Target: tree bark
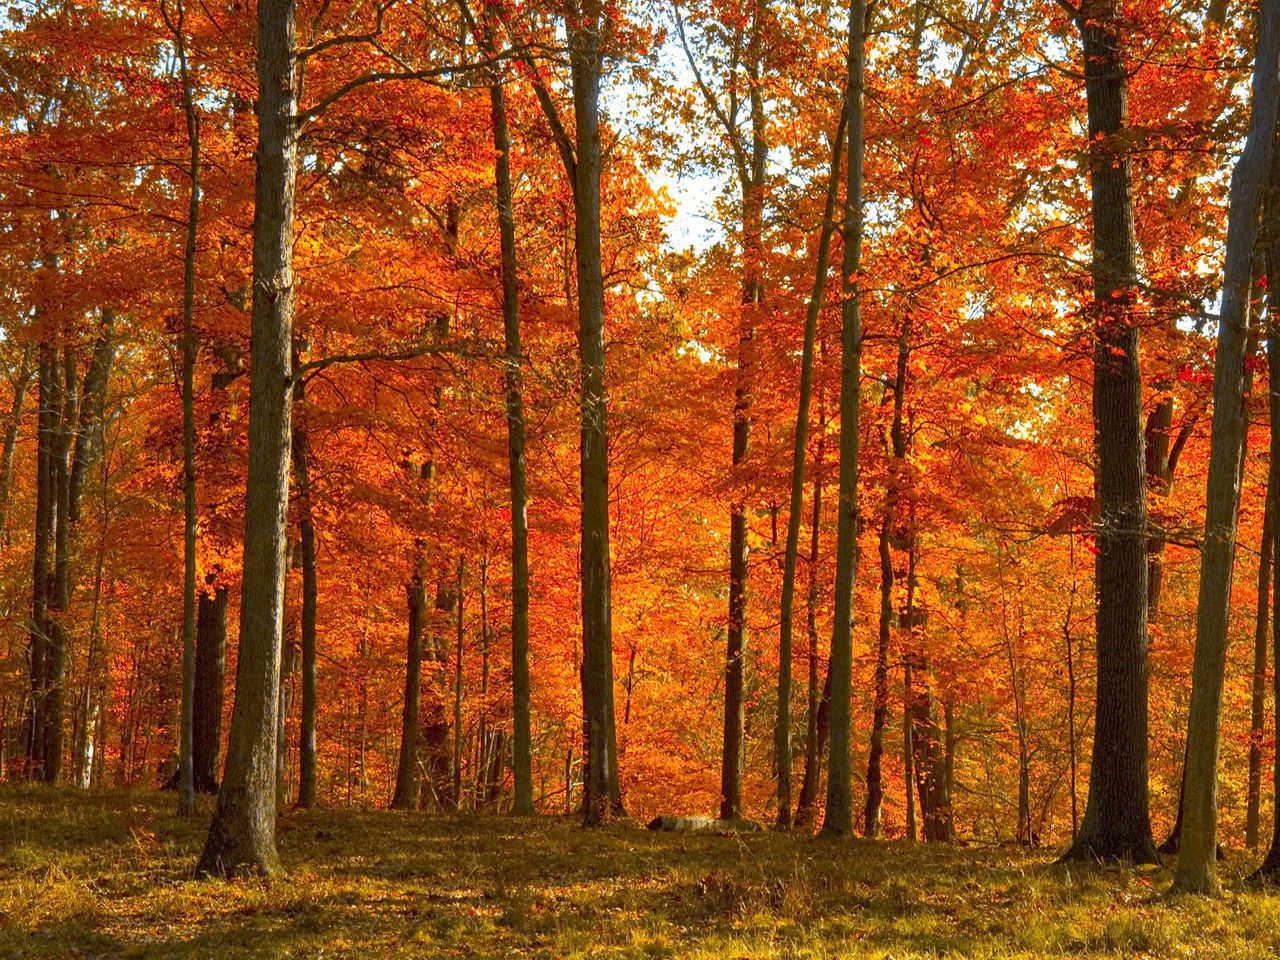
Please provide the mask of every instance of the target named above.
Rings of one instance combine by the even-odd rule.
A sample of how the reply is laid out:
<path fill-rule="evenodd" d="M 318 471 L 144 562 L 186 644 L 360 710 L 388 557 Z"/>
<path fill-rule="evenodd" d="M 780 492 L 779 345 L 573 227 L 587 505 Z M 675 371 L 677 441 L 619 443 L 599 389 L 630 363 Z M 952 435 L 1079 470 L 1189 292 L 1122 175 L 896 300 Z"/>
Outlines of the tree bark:
<path fill-rule="evenodd" d="M 823 394 L 820 389 L 818 417 L 819 432 L 815 461 L 808 564 L 808 584 L 806 598 L 806 618 L 808 649 L 808 672 L 805 767 L 793 824 L 794 828 L 807 830 L 813 822 L 820 784 L 822 759 L 826 746 L 830 700 L 830 673 L 820 682 L 819 673 L 817 612 L 818 600 L 818 570 L 826 423 Z"/>
<path fill-rule="evenodd" d="M 840 401 L 840 452 L 834 619 L 830 663 L 831 686 L 830 755 L 823 833 L 838 836 L 850 835 L 853 827 L 851 732 L 853 593 L 857 559 L 858 516 L 857 493 L 859 441 L 859 413 L 862 339 L 860 305 L 860 280 L 863 221 L 862 198 L 864 146 L 864 98 L 865 44 L 867 12 L 865 0 L 850 0 L 848 15 L 848 114 L 846 190 L 842 228 L 842 351 Z"/>
<path fill-rule="evenodd" d="M 1183 832 L 1173 888 L 1182 892 L 1213 893 L 1219 888 L 1216 875 L 1217 779 L 1221 702 L 1226 656 L 1228 616 L 1236 534 L 1244 427 L 1243 405 L 1245 348 L 1248 337 L 1247 316 L 1259 215 L 1271 169 L 1280 93 L 1280 0 L 1263 0 L 1260 7 L 1253 79 L 1250 128 L 1245 148 L 1232 174 L 1225 269 L 1214 372 L 1213 411 L 1206 496 L 1206 512 L 1197 613 L 1196 639 L 1188 729 Z"/>
<path fill-rule="evenodd" d="M 196 874 L 230 876 L 248 872 L 275 873 L 281 869 L 275 842 L 275 778 L 280 642 L 284 617 L 283 590 L 290 445 L 292 316 L 293 312 L 293 221 L 297 156 L 295 0 L 260 0 L 258 7 L 258 104 L 251 341 L 249 455 L 244 534 L 244 589 L 241 607 L 239 661 L 225 772 L 209 834 Z"/>
<path fill-rule="evenodd" d="M 880 601 L 877 655 L 874 679 L 874 694 L 872 727 L 869 744 L 866 780 L 867 788 L 864 810 L 863 835 L 869 838 L 877 836 L 880 830 L 883 793 L 882 761 L 884 733 L 888 717 L 888 661 L 892 616 L 892 592 L 894 579 L 889 538 L 890 517 L 886 514 L 882 519 L 878 542 L 878 553 L 880 564 Z"/>
<path fill-rule="evenodd" d="M 416 809 L 419 799 L 417 732 L 419 726 L 423 624 L 428 616 L 425 587 L 420 577 L 415 577 L 406 587 L 408 614 L 408 628 L 404 701 L 399 757 L 396 783 L 391 805 L 393 809 L 407 810 Z"/>
<path fill-rule="evenodd" d="M 199 793 L 214 794 L 219 788 L 222 721 L 226 667 L 226 646 L 228 591 L 227 586 L 216 586 L 212 595 L 201 592 L 197 599 L 196 649 L 195 679 L 193 693 L 193 738 L 192 751 L 194 787 Z"/>
<path fill-rule="evenodd" d="M 1251 681 L 1250 728 L 1248 762 L 1245 837 L 1246 848 L 1255 849 L 1259 839 L 1262 760 L 1262 750 L 1265 726 L 1267 657 L 1270 626 L 1270 570 L 1275 518 L 1273 486 L 1277 481 L 1280 464 L 1274 461 L 1269 464 L 1266 488 L 1263 526 L 1258 565 L 1256 618 L 1255 623 L 1253 672 Z M 1276 399 L 1269 395 L 1269 407 Z"/>
<path fill-rule="evenodd" d="M 502 300 L 505 346 L 505 378 L 511 511 L 512 624 L 512 663 L 514 814 L 527 816 L 535 813 L 533 799 L 529 654 L 529 574 L 525 444 L 526 428 L 522 390 L 523 358 L 519 317 L 519 280 L 510 161 L 511 143 L 507 119 L 504 87 L 500 82 L 489 85 L 496 161 L 495 168 L 503 290 Z"/>
<path fill-rule="evenodd" d="M 299 531 L 302 573 L 301 642 L 301 712 L 299 734 L 299 787 L 297 807 L 312 808 L 317 802 L 317 753 L 318 747 L 317 714 L 318 710 L 317 623 L 318 579 L 314 518 L 310 472 L 310 447 L 305 404 L 305 381 L 299 379 L 294 388 L 294 415 L 292 437 L 292 458 Z"/>
<path fill-rule="evenodd" d="M 1127 75 L 1123 59 L 1122 17 L 1117 0 L 1085 0 L 1076 19 L 1082 38 L 1088 118 L 1093 246 L 1091 309 L 1095 334 L 1093 401 L 1096 464 L 1095 489 L 1100 516 L 1095 564 L 1097 681 L 1094 744 L 1088 794 L 1081 829 L 1063 859 L 1119 859 L 1145 863 L 1157 860 L 1148 811 L 1147 674 L 1147 593 L 1146 506 L 1138 326 L 1134 317 L 1137 277 L 1131 168 L 1127 126 Z"/>
<path fill-rule="evenodd" d="M 793 446 L 791 485 L 781 593 L 779 643 L 778 710 L 775 730 L 775 760 L 778 772 L 777 825 L 781 830 L 792 827 L 791 795 L 792 767 L 792 662 L 795 579 L 798 562 L 800 530 L 804 511 L 804 487 L 817 325 L 823 301 L 828 274 L 847 118 L 843 106 L 833 139 L 822 223 L 816 257 L 814 278 L 805 316 L 797 415 Z M 811 761 L 809 754 L 817 749 L 814 720 L 817 681 L 815 671 L 810 669 L 810 721 L 806 746 L 806 782 Z M 819 479 L 815 477 L 815 501 L 820 501 Z M 816 668 L 816 654 L 811 650 L 810 665 Z M 817 516 L 814 517 L 814 534 L 817 530 Z"/>

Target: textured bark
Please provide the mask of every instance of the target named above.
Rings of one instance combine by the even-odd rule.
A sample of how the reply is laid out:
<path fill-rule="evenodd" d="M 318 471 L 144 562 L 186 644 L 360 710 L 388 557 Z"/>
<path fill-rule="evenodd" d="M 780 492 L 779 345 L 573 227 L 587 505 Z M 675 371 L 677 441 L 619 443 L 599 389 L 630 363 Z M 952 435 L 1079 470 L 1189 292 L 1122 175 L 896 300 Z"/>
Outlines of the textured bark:
<path fill-rule="evenodd" d="M 848 117 L 846 191 L 842 229 L 842 351 L 840 393 L 840 450 L 834 617 L 830 662 L 831 689 L 830 752 L 824 834 L 844 836 L 853 831 L 851 731 L 852 657 L 852 601 L 857 559 L 858 514 L 857 497 L 862 332 L 860 306 L 860 278 L 863 223 L 862 196 L 864 148 L 864 98 L 865 42 L 867 12 L 865 0 L 850 0 L 848 15 L 847 113 Z"/>
<path fill-rule="evenodd" d="M 1252 90 L 1251 121 L 1245 148 L 1232 174 L 1222 301 L 1214 369 L 1213 410 L 1194 655 L 1187 743 L 1183 829 L 1174 885 L 1181 892 L 1212 893 L 1219 889 L 1216 875 L 1217 783 L 1221 701 L 1225 668 L 1232 568 L 1234 559 L 1244 428 L 1244 362 L 1253 261 L 1260 212 L 1271 169 L 1280 93 L 1280 0 L 1263 0 L 1260 6 Z"/>
<path fill-rule="evenodd" d="M 193 742 L 192 749 L 194 786 L 197 792 L 210 794 L 217 793 L 220 780 L 221 737 L 226 668 L 226 647 L 228 590 L 227 586 L 216 586 L 212 595 L 200 593 L 197 602 L 195 679 L 193 693 Z"/>
<path fill-rule="evenodd" d="M 616 813 L 620 800 L 613 706 L 613 680 L 609 545 L 607 392 L 605 384 L 604 289 L 600 234 L 601 168 L 599 100 L 602 66 L 603 10 L 598 0 L 586 0 L 568 26 L 575 125 L 575 145 L 573 165 L 576 273 L 578 284 L 578 344 L 581 390 L 581 590 L 584 668 L 584 724 L 587 735 L 584 823 L 589 826 L 603 823 Z"/>
<path fill-rule="evenodd" d="M 230 876 L 249 872 L 274 873 L 281 869 L 275 842 L 276 792 L 275 776 L 280 646 L 284 616 L 283 591 L 290 446 L 293 286 L 292 255 L 297 146 L 294 0 L 260 0 L 258 7 L 258 107 L 251 336 L 250 405 L 244 540 L 244 566 L 235 697 L 224 775 L 206 845 L 196 870 L 199 875 Z"/>
<path fill-rule="evenodd" d="M 1157 858 L 1148 813 L 1146 496 L 1137 326 L 1133 316 L 1137 280 L 1131 171 L 1127 127 L 1127 76 L 1123 59 L 1122 19 L 1117 0 L 1086 0 L 1076 21 L 1082 37 L 1088 118 L 1093 248 L 1091 309 L 1095 335 L 1093 401 L 1095 445 L 1095 493 L 1100 515 L 1095 566 L 1097 680 L 1094 742 L 1088 796 L 1080 830 L 1063 859 L 1117 859 L 1152 863 Z"/>
<path fill-rule="evenodd" d="M 503 291 L 502 301 L 505 345 L 505 380 L 511 512 L 512 609 L 511 614 L 513 735 L 514 814 L 533 815 L 533 799 L 529 653 L 529 577 L 525 442 L 526 429 L 522 390 L 523 357 L 519 321 L 519 279 L 510 164 L 511 144 L 506 113 L 504 86 L 496 82 L 489 87 L 496 159 L 495 167 Z"/>
<path fill-rule="evenodd" d="M 814 278 L 805 316 L 797 415 L 793 445 L 791 485 L 781 593 L 779 639 L 778 711 L 775 728 L 775 761 L 778 773 L 777 824 L 782 830 L 792 826 L 791 789 L 793 759 L 792 740 L 792 664 L 795 579 L 798 562 L 800 530 L 804 511 L 804 488 L 817 326 L 827 282 L 846 126 L 846 116 L 843 107 L 833 140 L 824 209 L 816 257 Z M 818 759 L 810 760 L 809 753 L 817 748 L 813 723 L 817 681 L 811 669 L 810 722 L 806 747 L 806 772 Z M 818 481 L 815 477 L 815 501 L 820 500 Z M 816 668 L 816 658 L 811 650 L 810 663 Z"/>

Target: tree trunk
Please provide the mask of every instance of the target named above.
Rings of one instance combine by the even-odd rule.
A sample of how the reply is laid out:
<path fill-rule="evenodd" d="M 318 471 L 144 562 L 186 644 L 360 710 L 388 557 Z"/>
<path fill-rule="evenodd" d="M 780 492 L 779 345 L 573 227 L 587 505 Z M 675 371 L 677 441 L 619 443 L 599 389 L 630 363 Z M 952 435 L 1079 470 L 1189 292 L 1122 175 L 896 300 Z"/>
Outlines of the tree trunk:
<path fill-rule="evenodd" d="M 1144 863 L 1157 860 L 1148 812 L 1147 673 L 1147 598 L 1146 498 L 1137 325 L 1134 316 L 1137 277 L 1131 175 L 1127 126 L 1127 79 L 1122 50 L 1122 19 L 1117 0 L 1085 0 L 1076 19 L 1082 38 L 1088 117 L 1093 244 L 1092 309 L 1095 335 L 1093 401 L 1096 464 L 1095 488 L 1099 514 L 1095 581 L 1097 674 L 1094 745 L 1086 806 L 1081 828 L 1064 859 L 1120 859 Z"/>
<path fill-rule="evenodd" d="M 846 125 L 846 115 L 843 106 L 833 140 L 823 216 L 816 257 L 815 272 L 805 317 L 797 415 L 793 447 L 792 474 L 781 594 L 779 642 L 778 712 L 775 729 L 775 761 L 778 773 L 777 824 L 781 830 L 792 826 L 791 796 L 792 766 L 792 682 L 793 614 L 796 570 L 798 562 L 800 531 L 804 508 L 804 487 L 817 325 L 822 306 L 828 273 Z M 806 749 L 806 783 L 811 762 L 810 754 L 818 751 L 814 727 L 816 691 L 816 651 L 810 650 L 810 716 Z M 819 479 L 815 478 L 815 502 L 819 499 Z M 814 530 L 816 535 L 818 521 L 815 515 Z"/>
<path fill-rule="evenodd" d="M 828 670 L 825 681 L 819 679 L 818 631 L 817 622 L 818 590 L 818 569 L 826 421 L 822 393 L 820 389 L 818 415 L 819 431 L 816 455 L 806 602 L 806 613 L 808 652 L 808 674 L 805 767 L 793 824 L 794 828 L 807 830 L 813 823 L 821 778 L 821 766 L 827 740 L 830 699 L 830 674 Z"/>
<path fill-rule="evenodd" d="M 1217 778 L 1221 701 L 1226 656 L 1228 616 L 1238 508 L 1243 434 L 1244 353 L 1248 336 L 1247 315 L 1259 214 L 1271 170 L 1280 88 L 1280 0 L 1263 0 L 1260 9 L 1252 90 L 1251 121 L 1245 148 L 1233 172 L 1218 343 L 1214 363 L 1213 413 L 1206 495 L 1206 513 L 1198 598 L 1196 640 L 1188 730 L 1183 830 L 1174 886 L 1181 892 L 1211 893 L 1219 889 L 1216 876 Z"/>
<path fill-rule="evenodd" d="M 882 761 L 884 733 L 888 717 L 888 661 L 892 616 L 893 571 L 889 537 L 890 517 L 886 514 L 882 519 L 878 542 L 878 553 L 880 564 L 880 604 L 877 655 L 874 680 L 874 699 L 872 725 L 868 753 L 863 831 L 864 835 L 869 838 L 877 836 L 880 830 L 883 795 Z"/>
<path fill-rule="evenodd" d="M 51 480 L 54 502 L 54 564 L 52 588 L 49 594 L 46 667 L 45 734 L 43 779 L 50 784 L 61 781 L 64 740 L 65 686 L 71 589 L 70 574 L 70 502 L 71 455 L 78 398 L 78 385 L 72 348 L 67 344 L 63 349 L 60 394 L 55 403 L 54 417 L 57 421 L 54 442 Z"/>
<path fill-rule="evenodd" d="M 755 368 L 755 329 L 764 295 L 763 278 L 764 268 L 763 231 L 765 176 L 768 151 L 765 134 L 764 97 L 759 80 L 762 55 L 764 0 L 754 3 L 746 54 L 746 65 L 749 78 L 750 129 L 750 161 L 739 166 L 742 206 L 743 285 L 739 317 L 737 366 L 733 418 L 732 473 L 736 484 L 749 457 Z M 742 816 L 741 793 L 744 752 L 744 678 L 749 561 L 747 504 L 736 491 L 730 514 L 729 601 L 725 674 L 725 701 L 722 750 L 720 819 L 735 820 Z"/>
<path fill-rule="evenodd" d="M 29 635 L 29 667 L 31 699 L 26 735 L 26 775 L 32 779 L 42 777 L 45 751 L 44 723 L 45 719 L 46 670 L 49 624 L 48 610 L 50 581 L 49 574 L 50 544 L 54 512 L 52 474 L 53 448 L 56 429 L 55 398 L 56 363 L 50 345 L 44 341 L 39 348 L 37 451 L 37 472 L 32 585 L 32 612 Z"/>
<path fill-rule="evenodd" d="M 404 701 L 397 777 L 391 805 L 393 809 L 408 810 L 416 809 L 419 802 L 419 789 L 417 735 L 420 709 L 423 623 L 428 616 L 425 587 L 420 577 L 415 577 L 406 587 L 408 614 L 408 628 Z"/>
<path fill-rule="evenodd" d="M 198 792 L 212 794 L 219 790 L 221 739 L 226 666 L 226 646 L 228 591 L 227 586 L 216 586 L 212 596 L 202 592 L 197 597 L 196 650 L 195 678 L 193 693 L 193 738 L 192 751 L 194 787 Z"/>
<path fill-rule="evenodd" d="M 903 659 L 903 684 L 902 761 L 903 759 L 906 832 L 906 839 L 913 844 L 918 840 L 918 831 L 915 800 L 913 727 L 910 706 L 914 698 L 913 667 L 909 659 Z"/>
<path fill-rule="evenodd" d="M 180 712 L 180 740 L 177 785 L 179 816 L 192 816 L 196 813 L 194 763 L 194 703 L 197 620 L 197 507 L 194 398 L 194 377 L 197 349 L 194 327 L 196 261 L 200 204 L 200 122 L 187 61 L 184 0 L 177 0 L 177 20 L 167 24 L 173 32 L 182 86 L 182 102 L 186 123 L 189 151 L 188 217 L 185 234 L 183 282 L 183 312 L 181 348 L 183 447 L 184 565 L 182 619 L 182 684 Z M 168 20 L 167 6 L 162 4 L 162 11 Z"/>
<path fill-rule="evenodd" d="M 452 772 L 453 781 L 452 800 L 454 810 L 459 811 L 462 806 L 462 760 L 463 756 L 462 739 L 462 711 L 464 688 L 463 654 L 465 601 L 464 587 L 465 559 L 460 555 L 457 562 L 456 585 L 456 631 L 455 668 L 453 698 L 453 749 Z"/>
<path fill-rule="evenodd" d="M 519 319 L 519 282 L 510 161 L 511 143 L 507 120 L 504 86 L 496 82 L 489 87 L 496 159 L 495 172 L 502 270 L 505 352 L 505 379 L 511 509 L 512 629 L 512 658 L 514 814 L 534 815 L 533 794 L 529 654 L 529 578 L 525 443 L 526 429 L 522 390 L 522 350 Z"/>
<path fill-rule="evenodd" d="M 607 396 L 605 382 L 604 299 L 600 230 L 600 190 L 601 168 L 599 101 L 602 66 L 603 11 L 599 0 L 587 0 L 568 26 L 577 158 L 573 167 L 576 263 L 578 283 L 578 343 L 581 383 L 581 557 L 584 676 L 584 714 L 588 746 L 584 824 L 591 826 L 605 823 L 614 813 L 618 793 L 616 737 L 612 715 L 613 664 L 610 596 Z"/>
<path fill-rule="evenodd" d="M 235 699 L 224 774 L 215 813 L 196 874 L 229 876 L 250 872 L 273 873 L 281 869 L 275 842 L 275 776 L 280 644 L 284 616 L 283 582 L 290 451 L 293 221 L 297 153 L 295 0 L 260 0 L 258 7 L 258 135 L 256 167 L 250 386 L 249 463 L 245 507 L 243 592 Z"/>
<path fill-rule="evenodd" d="M 301 648 L 301 669 L 302 697 L 299 736 L 299 789 L 297 807 L 308 808 L 315 806 L 317 799 L 317 716 L 318 704 L 317 675 L 317 604 L 318 584 L 315 533 L 310 474 L 310 452 L 305 403 L 305 381 L 298 380 L 294 389 L 295 414 L 292 441 L 292 458 L 297 507 L 302 569 Z"/>
<path fill-rule="evenodd" d="M 13 462 L 26 396 L 35 368 L 35 344 L 24 345 L 19 368 L 13 380 L 13 394 L 10 417 L 6 427 L 0 461 L 0 545 L 8 546 L 9 540 L 9 497 L 12 484 Z"/>
<path fill-rule="evenodd" d="M 840 400 L 840 453 L 834 620 L 829 671 L 831 676 L 830 751 L 827 798 L 823 832 L 829 835 L 846 836 L 853 831 L 851 729 L 853 593 L 857 558 L 858 516 L 857 494 L 862 333 L 860 309 L 860 279 L 863 214 L 862 201 L 864 138 L 864 71 L 867 10 L 865 0 L 850 0 L 848 18 L 848 129 L 846 193 L 842 226 L 842 354 Z"/>
<path fill-rule="evenodd" d="M 1248 762 L 1245 840 L 1247 848 L 1253 849 L 1257 847 L 1260 816 L 1262 749 L 1265 727 L 1267 655 L 1270 626 L 1270 567 L 1275 518 L 1272 487 L 1280 470 L 1280 463 L 1269 464 L 1265 499 L 1264 518 L 1258 567 L 1253 673 L 1251 679 L 1250 732 Z M 1269 406 L 1276 399 L 1269 395 Z"/>

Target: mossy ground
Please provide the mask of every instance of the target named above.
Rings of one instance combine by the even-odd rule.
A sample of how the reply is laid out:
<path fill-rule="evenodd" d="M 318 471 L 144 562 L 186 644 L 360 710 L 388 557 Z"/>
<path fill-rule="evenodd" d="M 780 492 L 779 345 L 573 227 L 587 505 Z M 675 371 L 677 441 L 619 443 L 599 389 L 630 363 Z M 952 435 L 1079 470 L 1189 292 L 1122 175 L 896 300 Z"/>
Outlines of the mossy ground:
<path fill-rule="evenodd" d="M 650 833 L 630 824 L 588 833 L 562 820 L 432 816 L 375 811 L 327 810 L 288 813 L 280 821 L 280 845 L 288 876 L 231 883 L 189 879 L 207 821 L 177 819 L 172 794 L 0 788 L 0 957 L 349 958 L 413 957 L 660 958 L 847 958 L 1117 956 L 1244 958 L 1280 956 L 1280 894 L 1259 893 L 1239 882 L 1245 866 L 1225 865 L 1229 892 L 1217 901 L 1165 897 L 1167 872 L 1056 867 L 1049 858 L 999 850 L 914 847 L 898 842 L 828 841 L 764 834 L 735 837 Z"/>

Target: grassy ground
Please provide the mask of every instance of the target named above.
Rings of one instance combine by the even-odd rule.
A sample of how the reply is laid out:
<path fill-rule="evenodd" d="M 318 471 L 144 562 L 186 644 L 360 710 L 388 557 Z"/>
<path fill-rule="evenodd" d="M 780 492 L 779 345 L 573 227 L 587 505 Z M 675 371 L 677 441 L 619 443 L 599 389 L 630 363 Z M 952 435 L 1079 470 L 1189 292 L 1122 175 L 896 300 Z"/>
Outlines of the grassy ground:
<path fill-rule="evenodd" d="M 307 957 L 766 958 L 846 958 L 1113 956 L 1260 958 L 1280 955 L 1280 896 L 1254 893 L 1234 879 L 1244 867 L 1225 867 L 1234 882 L 1221 900 L 1165 899 L 1168 874 L 1120 869 L 1067 871 L 1041 858 L 1001 851 L 913 848 L 900 843 L 828 842 L 764 834 L 736 837 L 652 834 L 629 825 L 588 833 L 562 821 L 464 818 L 337 810 L 291 813 L 281 820 L 280 842 L 287 878 L 228 883 L 187 879 L 203 837 L 204 820 L 186 823 L 172 816 L 173 794 L 0 788 L 0 957 Z"/>

